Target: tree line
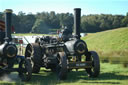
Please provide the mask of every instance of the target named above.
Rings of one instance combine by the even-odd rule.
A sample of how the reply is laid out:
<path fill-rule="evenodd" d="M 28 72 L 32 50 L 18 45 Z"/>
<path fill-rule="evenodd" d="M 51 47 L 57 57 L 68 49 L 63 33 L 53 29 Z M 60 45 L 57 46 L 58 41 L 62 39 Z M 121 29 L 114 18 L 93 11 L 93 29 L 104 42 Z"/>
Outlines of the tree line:
<path fill-rule="evenodd" d="M 50 32 L 54 32 L 58 29 L 60 29 L 66 27 L 72 30 L 73 28 L 73 14 L 71 13 L 56 13 L 53 11 L 49 12 L 51 13 L 45 12 L 44 12 L 33 14 L 31 13 L 27 14 L 21 11 L 17 14 L 12 13 L 12 23 L 15 29 L 15 32 L 18 33 L 42 33 L 46 34 Z M 121 27 L 127 27 L 128 25 L 128 13 L 125 15 L 120 15 L 104 14 L 95 14 L 85 15 L 81 16 L 81 32 L 98 32 L 111 29 L 115 29 Z M 4 14 L 3 12 L 0 12 L 0 20 L 4 20 L 5 15 Z"/>

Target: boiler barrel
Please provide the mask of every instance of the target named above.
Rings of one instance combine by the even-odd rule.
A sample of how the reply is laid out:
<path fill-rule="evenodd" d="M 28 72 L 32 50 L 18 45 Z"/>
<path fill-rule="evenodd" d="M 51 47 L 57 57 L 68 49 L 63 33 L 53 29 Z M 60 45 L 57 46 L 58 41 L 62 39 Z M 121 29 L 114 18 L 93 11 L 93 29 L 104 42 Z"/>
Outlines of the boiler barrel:
<path fill-rule="evenodd" d="M 0 46 L 0 55 L 4 55 L 3 56 L 11 58 L 16 57 L 17 53 L 17 48 L 15 44 L 9 44 L 6 42 L 1 45 Z"/>
<path fill-rule="evenodd" d="M 70 54 L 71 55 L 78 54 L 76 55 L 81 55 L 86 53 L 87 52 L 88 52 L 87 46 L 85 42 L 82 40 L 78 40 L 80 39 L 76 40 L 72 40 L 65 42 L 65 47 L 66 45 L 67 50 Z"/>

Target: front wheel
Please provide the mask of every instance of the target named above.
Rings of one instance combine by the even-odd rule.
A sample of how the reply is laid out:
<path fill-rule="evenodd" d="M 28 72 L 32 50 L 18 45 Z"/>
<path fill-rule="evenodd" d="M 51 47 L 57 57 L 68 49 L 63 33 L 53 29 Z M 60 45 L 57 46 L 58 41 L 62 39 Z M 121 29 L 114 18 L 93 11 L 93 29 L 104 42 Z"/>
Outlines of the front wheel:
<path fill-rule="evenodd" d="M 23 82 L 24 81 L 29 81 L 31 79 L 32 73 L 32 69 L 31 60 L 29 59 L 25 59 L 21 60 L 21 62 L 19 64 L 19 75 Z"/>
<path fill-rule="evenodd" d="M 90 51 L 88 55 L 90 56 L 86 56 L 86 61 L 92 61 L 92 68 L 87 68 L 86 71 L 87 72 L 89 77 L 97 77 L 99 75 L 100 71 L 100 62 L 98 54 L 94 51 Z"/>

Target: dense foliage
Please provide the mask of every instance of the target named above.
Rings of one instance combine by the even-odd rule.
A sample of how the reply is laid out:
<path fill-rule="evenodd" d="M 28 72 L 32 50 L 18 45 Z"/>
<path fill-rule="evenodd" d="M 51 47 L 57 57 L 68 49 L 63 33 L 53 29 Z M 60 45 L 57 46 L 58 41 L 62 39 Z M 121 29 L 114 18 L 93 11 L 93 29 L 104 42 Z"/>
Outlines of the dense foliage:
<path fill-rule="evenodd" d="M 28 33 L 32 32 L 33 33 L 47 33 L 55 31 L 58 29 L 66 27 L 72 30 L 73 26 L 73 14 L 69 13 L 63 13 L 57 14 L 53 11 L 49 13 L 47 12 L 43 12 L 35 14 L 29 13 L 30 14 L 26 14 L 21 11 L 16 15 L 17 14 L 13 14 L 12 21 L 13 24 L 15 28 L 15 32 L 18 33 Z M 82 32 L 97 32 L 106 30 L 111 29 L 122 27 L 124 27 L 128 26 L 128 14 L 127 12 L 126 16 L 122 15 L 118 15 L 104 14 L 99 14 L 101 15 L 96 14 L 90 15 L 83 15 L 81 18 L 81 24 Z M 4 13 L 2 12 L 0 12 L 0 20 L 4 20 Z"/>

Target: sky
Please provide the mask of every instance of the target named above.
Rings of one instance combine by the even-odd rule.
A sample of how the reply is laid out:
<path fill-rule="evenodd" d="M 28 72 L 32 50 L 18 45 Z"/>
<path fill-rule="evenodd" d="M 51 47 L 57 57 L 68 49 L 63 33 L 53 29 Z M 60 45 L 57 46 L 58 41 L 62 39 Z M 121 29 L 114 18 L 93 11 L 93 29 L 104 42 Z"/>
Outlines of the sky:
<path fill-rule="evenodd" d="M 83 14 L 81 15 L 96 14 L 113 14 L 113 15 L 117 14 L 122 15 L 126 15 L 126 14 L 128 11 L 128 0 L 0 0 L 0 12 L 2 12 L 6 9 L 12 9 L 13 11 L 13 13 L 18 14 L 19 11 L 22 11 L 26 13 L 26 14 L 31 13 L 36 14 L 38 12 L 45 12 L 43 11 L 47 12 L 54 11 L 57 13 L 67 13 L 67 12 L 71 13 L 75 12 L 72 10 L 75 8 L 80 8 L 82 9 L 81 13 Z"/>

